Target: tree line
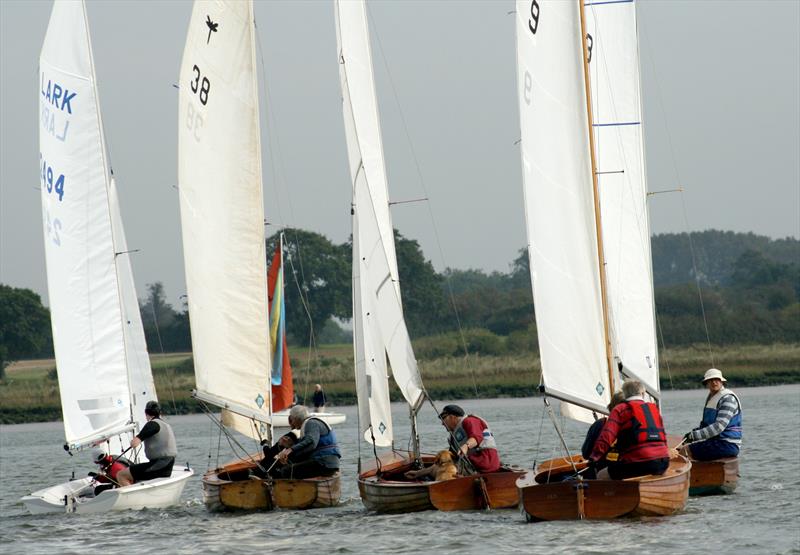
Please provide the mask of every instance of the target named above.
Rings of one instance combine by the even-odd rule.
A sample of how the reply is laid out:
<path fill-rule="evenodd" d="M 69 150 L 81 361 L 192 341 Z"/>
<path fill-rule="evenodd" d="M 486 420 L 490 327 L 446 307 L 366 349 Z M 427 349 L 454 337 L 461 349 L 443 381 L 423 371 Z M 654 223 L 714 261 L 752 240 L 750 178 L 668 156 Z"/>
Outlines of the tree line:
<path fill-rule="evenodd" d="M 714 344 L 800 342 L 800 240 L 789 238 L 776 240 L 756 235 L 712 230 L 687 234 L 663 234 L 652 237 L 653 269 L 659 335 L 667 347 L 710 341 Z M 412 339 L 442 335 L 441 345 L 429 348 L 437 353 L 460 330 L 479 330 L 466 334 L 473 350 L 488 350 L 493 337 L 503 337 L 510 348 L 534 350 L 537 343 L 528 258 L 524 248 L 510 264 L 507 272 L 487 272 L 475 269 L 447 269 L 439 274 L 421 250 L 419 243 L 394 231 L 404 313 Z M 351 241 L 336 244 L 318 233 L 297 229 L 285 229 L 284 272 L 287 332 L 292 345 L 349 341 L 348 333 L 334 322 L 351 320 Z M 0 366 L 4 360 L 53 356 L 48 311 L 33 291 L 0 285 Z M 162 283 L 147 284 L 147 292 L 139 302 L 148 346 L 151 353 L 191 350 L 189 319 L 185 304 L 177 309 L 167 303 Z M 278 240 L 277 234 L 267 239 L 267 251 L 270 261 Z"/>

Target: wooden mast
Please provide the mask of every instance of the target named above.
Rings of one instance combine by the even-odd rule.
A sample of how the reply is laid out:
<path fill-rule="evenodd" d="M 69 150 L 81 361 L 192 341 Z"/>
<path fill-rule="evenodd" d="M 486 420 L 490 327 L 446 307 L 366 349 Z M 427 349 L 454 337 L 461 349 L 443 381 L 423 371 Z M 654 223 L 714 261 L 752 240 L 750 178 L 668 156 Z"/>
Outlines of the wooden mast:
<path fill-rule="evenodd" d="M 591 87 L 590 82 L 587 37 L 584 9 L 584 0 L 579 0 L 581 39 L 583 55 L 584 79 L 587 110 L 592 180 L 598 259 L 599 265 L 605 348 L 609 380 L 610 396 L 615 390 L 613 358 L 609 332 L 607 291 L 603 242 L 602 236 L 601 215 L 599 200 L 599 191 L 597 173 L 593 126 L 593 116 L 591 98 Z"/>

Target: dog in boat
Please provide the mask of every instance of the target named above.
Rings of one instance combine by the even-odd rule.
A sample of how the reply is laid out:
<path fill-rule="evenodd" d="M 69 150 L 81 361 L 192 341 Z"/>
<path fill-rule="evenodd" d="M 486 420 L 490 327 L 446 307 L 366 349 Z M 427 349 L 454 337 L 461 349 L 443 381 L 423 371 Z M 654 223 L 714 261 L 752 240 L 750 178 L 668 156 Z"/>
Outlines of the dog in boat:
<path fill-rule="evenodd" d="M 457 466 L 454 462 L 452 453 L 448 450 L 441 450 L 436 456 L 433 463 L 429 466 L 416 471 L 412 470 L 405 473 L 405 477 L 413 480 L 430 479 L 437 481 L 441 481 L 450 480 L 456 478 L 458 474 Z"/>

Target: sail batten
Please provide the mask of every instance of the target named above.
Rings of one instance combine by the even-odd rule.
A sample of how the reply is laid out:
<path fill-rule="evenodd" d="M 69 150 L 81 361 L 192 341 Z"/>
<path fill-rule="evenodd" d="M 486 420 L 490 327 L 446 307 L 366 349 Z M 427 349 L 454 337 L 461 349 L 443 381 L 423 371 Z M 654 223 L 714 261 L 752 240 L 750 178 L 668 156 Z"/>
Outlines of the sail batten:
<path fill-rule="evenodd" d="M 196 1 L 192 13 L 180 72 L 179 117 L 179 187 L 188 305 L 190 316 L 196 383 L 199 396 L 219 406 L 241 407 L 234 412 L 245 412 L 261 422 L 269 422 L 271 398 L 266 256 L 259 126 L 252 3 L 232 1 Z"/>

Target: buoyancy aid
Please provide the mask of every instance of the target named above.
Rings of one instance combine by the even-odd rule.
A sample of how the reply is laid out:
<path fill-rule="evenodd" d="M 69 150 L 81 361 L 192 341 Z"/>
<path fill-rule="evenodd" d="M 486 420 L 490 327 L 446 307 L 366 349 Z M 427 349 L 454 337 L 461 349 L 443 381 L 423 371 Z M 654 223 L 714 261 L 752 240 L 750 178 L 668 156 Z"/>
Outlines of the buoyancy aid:
<path fill-rule="evenodd" d="M 159 418 L 155 418 L 150 421 L 158 424 L 159 430 L 156 434 L 145 439 L 144 444 L 145 454 L 148 460 L 152 461 L 158 458 L 173 457 L 177 457 L 177 450 L 175 437 L 170 425 Z"/>
<path fill-rule="evenodd" d="M 737 405 L 737 410 L 729 422 L 726 428 L 719 434 L 718 438 L 735 444 L 740 445 L 742 441 L 742 417 L 741 404 L 739 398 L 733 391 L 724 388 L 708 399 L 703 411 L 703 417 L 701 427 L 708 427 L 716 422 L 719 410 L 718 407 L 723 397 L 730 395 L 736 399 Z"/>
<path fill-rule="evenodd" d="M 631 426 L 619 433 L 616 446 L 620 454 L 620 460 L 630 462 L 648 460 L 669 456 L 664 427 L 660 412 L 655 404 L 637 400 L 625 401 L 631 411 Z"/>
<path fill-rule="evenodd" d="M 309 417 L 303 424 L 301 428 L 301 432 L 304 436 L 306 425 L 309 420 L 316 420 L 324 425 L 326 432 L 327 433 L 321 434 L 318 443 L 310 457 L 313 459 L 321 459 L 324 457 L 333 455 L 341 458 L 341 453 L 338 447 L 335 431 L 322 419 L 314 417 Z"/>
<path fill-rule="evenodd" d="M 474 454 L 486 449 L 497 449 L 496 442 L 487 422 L 480 417 L 475 415 L 468 415 L 464 418 L 477 418 L 484 426 L 482 433 L 482 439 L 478 446 L 469 450 L 469 454 Z M 463 445 L 468 441 L 469 437 L 464 429 L 462 424 L 464 420 L 463 418 L 452 433 L 459 447 Z"/>

